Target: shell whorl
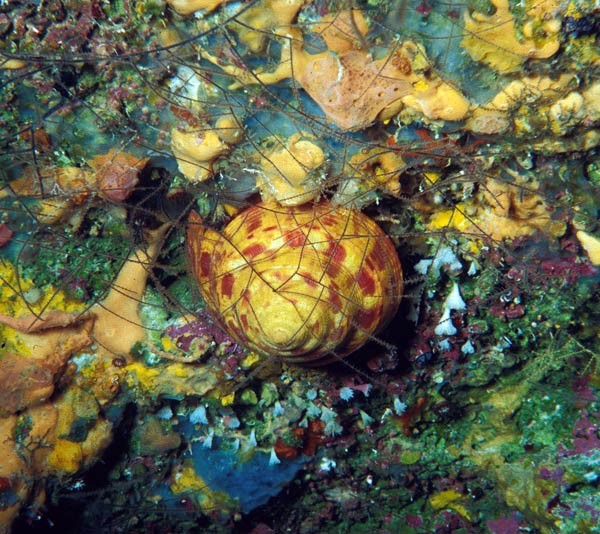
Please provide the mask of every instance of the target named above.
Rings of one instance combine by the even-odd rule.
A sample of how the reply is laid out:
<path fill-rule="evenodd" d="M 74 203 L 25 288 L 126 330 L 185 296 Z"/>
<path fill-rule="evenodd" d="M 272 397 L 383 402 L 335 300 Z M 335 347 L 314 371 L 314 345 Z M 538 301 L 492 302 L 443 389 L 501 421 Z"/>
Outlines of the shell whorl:
<path fill-rule="evenodd" d="M 308 365 L 322 365 L 344 356 L 359 348 L 387 323 L 396 312 L 401 298 L 403 282 L 401 266 L 394 245 L 373 220 L 358 211 L 334 206 L 324 201 L 315 204 L 283 207 L 278 205 L 261 203 L 240 213 L 219 233 L 202 225 L 200 216 L 191 213 L 187 237 L 187 245 L 193 272 L 209 311 L 237 342 L 260 353 L 280 356 L 287 362 Z"/>

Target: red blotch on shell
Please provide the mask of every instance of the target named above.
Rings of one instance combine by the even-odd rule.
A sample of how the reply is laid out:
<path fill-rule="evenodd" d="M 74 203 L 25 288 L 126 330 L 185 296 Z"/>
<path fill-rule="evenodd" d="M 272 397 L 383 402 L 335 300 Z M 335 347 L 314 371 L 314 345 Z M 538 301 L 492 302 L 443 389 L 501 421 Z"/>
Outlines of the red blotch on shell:
<path fill-rule="evenodd" d="M 331 304 L 333 306 L 334 310 L 338 311 L 342 309 L 343 305 L 341 297 L 336 293 L 334 292 L 329 292 L 328 299 L 327 299 Z"/>
<path fill-rule="evenodd" d="M 327 256 L 331 257 L 333 262 L 334 261 L 340 264 L 343 262 L 347 255 L 346 249 L 341 243 L 336 241 L 332 241 L 329 245 L 327 253 Z"/>
<path fill-rule="evenodd" d="M 375 323 L 379 318 L 380 314 L 380 310 L 377 308 L 373 308 L 368 310 L 360 310 L 357 315 L 357 321 L 361 328 L 365 330 L 369 331 Z"/>
<path fill-rule="evenodd" d="M 337 217 L 336 216 L 332 214 L 327 214 L 329 215 L 323 215 L 323 216 L 319 218 L 319 222 L 324 226 L 328 226 L 335 227 L 339 226 L 339 221 Z"/>
<path fill-rule="evenodd" d="M 357 279 L 358 284 L 364 296 L 371 296 L 375 294 L 375 281 L 373 277 L 369 273 L 366 269 L 362 268 L 359 272 Z"/>
<path fill-rule="evenodd" d="M 251 259 L 257 256 L 265 251 L 266 249 L 263 245 L 258 243 L 255 243 L 245 248 L 242 252 L 245 257 Z"/>
<path fill-rule="evenodd" d="M 255 210 L 251 212 L 250 216 L 247 217 L 244 225 L 247 233 L 252 232 L 260 227 L 263 221 L 263 215 L 261 211 Z"/>
<path fill-rule="evenodd" d="M 327 275 L 328 276 L 332 279 L 333 279 L 337 278 L 340 272 L 340 265 L 338 262 L 334 261 L 329 261 L 326 266 L 325 270 Z"/>
<path fill-rule="evenodd" d="M 203 277 L 207 277 L 210 275 L 212 267 L 211 264 L 211 255 L 207 252 L 201 252 L 198 264 L 200 268 L 199 271 L 199 276 Z"/>
<path fill-rule="evenodd" d="M 344 328 L 340 327 L 339 327 L 332 330 L 329 335 L 329 340 L 331 343 L 335 343 L 339 341 L 344 335 L 346 332 Z"/>
<path fill-rule="evenodd" d="M 306 237 L 302 231 L 298 229 L 295 229 L 291 231 L 284 234 L 285 244 L 292 247 L 304 246 L 306 242 Z"/>
<path fill-rule="evenodd" d="M 318 286 L 318 282 L 313 279 L 311 274 L 307 272 L 300 272 L 302 273 L 298 273 L 304 280 L 307 285 L 312 288 L 316 288 Z"/>
<path fill-rule="evenodd" d="M 232 290 L 234 281 L 234 277 L 232 273 L 228 273 L 224 275 L 221 281 L 221 294 L 230 299 L 232 295 Z"/>
<path fill-rule="evenodd" d="M 367 267 L 371 272 L 384 270 L 386 267 L 386 261 L 383 254 L 374 252 L 378 249 L 375 249 L 367 258 L 366 263 Z M 391 250 L 389 253 L 391 257 L 391 255 L 395 254 L 395 251 Z"/>

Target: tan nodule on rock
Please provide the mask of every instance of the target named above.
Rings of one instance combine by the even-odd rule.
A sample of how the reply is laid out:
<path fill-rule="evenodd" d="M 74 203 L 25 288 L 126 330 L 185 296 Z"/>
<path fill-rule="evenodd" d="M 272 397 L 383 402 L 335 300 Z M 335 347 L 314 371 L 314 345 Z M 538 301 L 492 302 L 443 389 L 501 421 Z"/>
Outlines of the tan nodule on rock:
<path fill-rule="evenodd" d="M 596 266 L 600 266 L 600 239 L 582 230 L 578 230 L 576 235 L 581 245 L 588 255 L 591 263 Z"/>
<path fill-rule="evenodd" d="M 319 176 L 315 176 L 315 171 L 325 163 L 325 154 L 311 135 L 300 133 L 296 133 L 289 137 L 283 146 L 277 145 L 271 150 L 262 152 L 259 162 L 260 173 L 257 179 L 257 185 L 261 191 L 263 201 L 275 200 L 282 205 L 293 205 L 306 203 L 318 197 L 321 193 Z"/>
<path fill-rule="evenodd" d="M 552 132 L 557 135 L 565 135 L 581 122 L 585 115 L 585 105 L 584 98 L 579 92 L 573 91 L 557 101 L 550 106 L 548 112 L 548 116 Z"/>
<path fill-rule="evenodd" d="M 204 10 L 209 12 L 214 10 L 221 5 L 227 2 L 227 0 L 167 0 L 167 3 L 178 13 L 182 15 L 188 15 L 198 11 Z"/>
<path fill-rule="evenodd" d="M 133 191 L 139 180 L 139 173 L 145 166 L 149 158 L 142 158 L 129 153 L 111 148 L 108 153 L 101 155 L 97 155 L 90 159 L 88 163 L 95 173 L 95 181 L 99 194 L 108 200 L 115 202 L 119 202 L 123 201 L 129 197 Z"/>
<path fill-rule="evenodd" d="M 171 130 L 171 147 L 178 164 L 179 170 L 186 178 L 192 182 L 201 182 L 210 178 L 213 174 L 213 164 L 217 159 L 228 151 L 229 147 L 219 136 L 213 129 L 199 130 L 196 129 L 187 131 L 175 128 Z"/>
<path fill-rule="evenodd" d="M 374 221 L 356 210 L 333 206 L 328 202 L 322 201 L 318 203 L 283 207 L 273 203 L 261 203 L 242 212 L 229 223 L 221 234 L 202 225 L 200 217 L 194 213 L 190 216 L 187 238 L 187 246 L 193 272 L 207 306 L 214 317 L 237 342 L 258 353 L 280 357 L 289 363 L 308 365 L 323 365 L 355 351 L 386 325 L 396 312 L 402 295 L 402 270 L 393 244 Z"/>
<path fill-rule="evenodd" d="M 586 118 L 591 121 L 600 121 L 600 81 L 596 81 L 582 92 L 584 98 L 586 113 Z"/>
<path fill-rule="evenodd" d="M 510 116 L 507 112 L 490 109 L 483 106 L 474 110 L 472 116 L 468 118 L 465 124 L 465 128 L 477 134 L 486 135 L 492 135 L 501 134 L 511 130 L 513 126 L 513 122 Z"/>
<path fill-rule="evenodd" d="M 499 111 L 508 111 L 516 109 L 523 105 L 530 105 L 538 103 L 548 103 L 556 101 L 564 96 L 566 90 L 577 82 L 576 77 L 571 74 L 562 74 L 556 78 L 544 76 L 524 76 L 518 80 L 514 80 L 507 84 L 491 101 L 487 106 Z"/>
<path fill-rule="evenodd" d="M 226 143 L 231 144 L 239 143 L 242 139 L 243 135 L 243 129 L 239 120 L 232 114 L 227 114 L 218 118 L 215 123 L 214 129 L 219 138 Z"/>
<path fill-rule="evenodd" d="M 367 150 L 362 150 L 352 156 L 347 163 L 344 170 L 345 179 L 339 184 L 332 199 L 334 203 L 339 205 L 359 207 L 362 203 L 366 204 L 372 201 L 372 192 L 381 191 L 385 194 L 398 195 L 401 189 L 399 178 L 406 165 L 401 156 L 393 151 L 380 147 Z"/>
<path fill-rule="evenodd" d="M 7 58 L 3 56 L 0 56 L 0 70 L 6 69 L 7 70 L 15 70 L 20 69 L 26 67 L 29 63 L 19 59 L 11 58 Z"/>

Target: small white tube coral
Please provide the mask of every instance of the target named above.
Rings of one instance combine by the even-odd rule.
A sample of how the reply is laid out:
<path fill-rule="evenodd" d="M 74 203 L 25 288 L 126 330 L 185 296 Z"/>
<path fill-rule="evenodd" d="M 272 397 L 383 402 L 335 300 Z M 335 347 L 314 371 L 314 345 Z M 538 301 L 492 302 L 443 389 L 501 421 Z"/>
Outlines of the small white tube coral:
<path fill-rule="evenodd" d="M 436 335 L 441 336 L 452 336 L 456 334 L 457 330 L 454 326 L 451 319 L 450 314 L 451 310 L 447 308 L 444 308 L 444 311 L 437 326 L 435 327 L 434 331 Z"/>
<path fill-rule="evenodd" d="M 207 418 L 207 414 L 206 409 L 203 405 L 200 405 L 190 413 L 189 419 L 192 424 L 210 424 Z"/>
<path fill-rule="evenodd" d="M 460 294 L 460 291 L 457 283 L 455 282 L 451 291 L 445 300 L 443 313 L 438 324 L 434 330 L 435 334 L 441 336 L 452 336 L 457 333 L 457 329 L 453 324 L 451 318 L 451 310 L 462 310 L 466 309 L 466 305 Z"/>
<path fill-rule="evenodd" d="M 444 306 L 446 309 L 453 310 L 462 310 L 466 309 L 466 305 L 460 294 L 459 288 L 457 283 L 455 281 L 451 292 L 446 299 Z"/>
<path fill-rule="evenodd" d="M 277 455 L 274 448 L 272 448 L 271 451 L 269 459 L 269 466 L 273 466 L 281 463 L 281 462 L 277 456 Z"/>

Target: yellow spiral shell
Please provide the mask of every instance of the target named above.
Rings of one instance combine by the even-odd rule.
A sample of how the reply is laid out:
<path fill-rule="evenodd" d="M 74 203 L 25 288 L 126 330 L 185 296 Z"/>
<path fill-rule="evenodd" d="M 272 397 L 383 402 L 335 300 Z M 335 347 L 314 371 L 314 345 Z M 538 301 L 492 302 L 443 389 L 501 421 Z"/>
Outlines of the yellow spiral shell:
<path fill-rule="evenodd" d="M 388 322 L 396 312 L 401 298 L 403 283 L 401 266 L 394 245 L 373 220 L 356 210 L 333 206 L 327 201 L 317 203 L 283 207 L 273 203 L 259 204 L 240 213 L 219 233 L 202 225 L 202 219 L 194 212 L 190 215 L 187 244 L 193 272 L 210 312 L 237 342 L 259 353 L 280 356 L 287 362 L 308 365 L 323 365 L 357 350 Z"/>

